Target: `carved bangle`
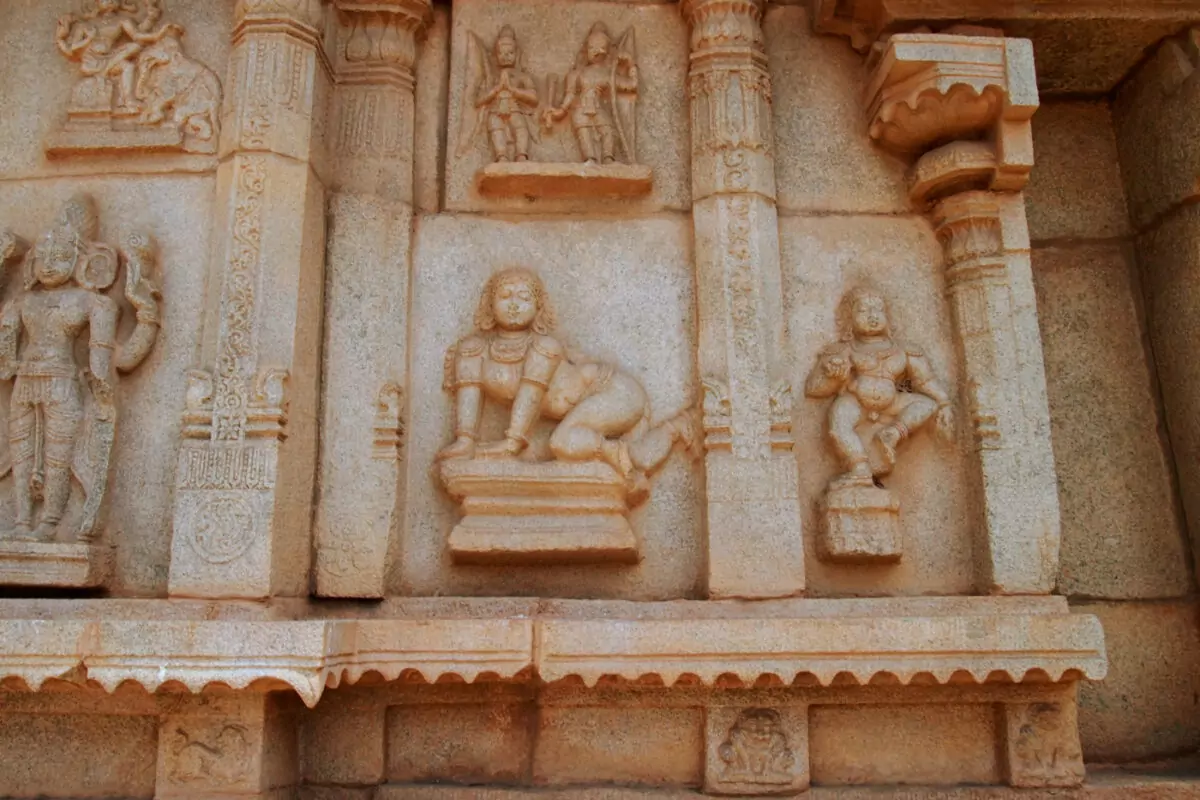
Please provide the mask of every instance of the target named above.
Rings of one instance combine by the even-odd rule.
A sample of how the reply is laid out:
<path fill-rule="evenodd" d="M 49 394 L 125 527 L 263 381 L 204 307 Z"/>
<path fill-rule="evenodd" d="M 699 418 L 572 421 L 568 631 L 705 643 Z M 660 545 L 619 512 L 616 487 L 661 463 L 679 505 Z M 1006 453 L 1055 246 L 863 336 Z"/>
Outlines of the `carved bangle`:
<path fill-rule="evenodd" d="M 521 378 L 521 382 L 532 384 L 543 390 L 548 389 L 548 381 L 543 381 L 533 377 L 523 375 Z"/>
<path fill-rule="evenodd" d="M 507 430 L 505 434 L 506 439 L 512 440 L 518 442 L 523 447 L 528 446 L 529 440 L 525 437 Z"/>
<path fill-rule="evenodd" d="M 473 432 L 462 430 L 456 431 L 456 436 L 459 438 L 466 438 L 472 441 L 477 441 L 477 434 Z"/>
<path fill-rule="evenodd" d="M 108 342 L 92 341 L 91 346 L 105 349 L 110 350 L 115 350 L 115 344 Z"/>
<path fill-rule="evenodd" d="M 136 322 L 146 324 L 152 324 L 156 325 L 160 323 L 160 321 L 157 315 L 149 313 L 144 313 L 140 311 L 135 314 Z"/>

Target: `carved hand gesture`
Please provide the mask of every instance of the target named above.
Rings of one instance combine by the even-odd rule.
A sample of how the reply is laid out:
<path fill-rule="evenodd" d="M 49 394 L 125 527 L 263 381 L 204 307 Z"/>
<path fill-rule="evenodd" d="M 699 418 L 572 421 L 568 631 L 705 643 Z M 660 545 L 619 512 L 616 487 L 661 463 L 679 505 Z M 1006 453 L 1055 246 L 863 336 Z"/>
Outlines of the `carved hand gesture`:
<path fill-rule="evenodd" d="M 936 431 L 940 438 L 947 441 L 951 440 L 953 436 L 955 420 L 952 406 L 948 405 L 944 405 L 938 409 L 935 419 L 935 425 Z"/>
<path fill-rule="evenodd" d="M 844 380 L 849 377 L 850 369 L 850 363 L 844 356 L 836 355 L 828 358 L 824 361 L 823 368 L 826 375 L 831 378 L 837 380 Z"/>

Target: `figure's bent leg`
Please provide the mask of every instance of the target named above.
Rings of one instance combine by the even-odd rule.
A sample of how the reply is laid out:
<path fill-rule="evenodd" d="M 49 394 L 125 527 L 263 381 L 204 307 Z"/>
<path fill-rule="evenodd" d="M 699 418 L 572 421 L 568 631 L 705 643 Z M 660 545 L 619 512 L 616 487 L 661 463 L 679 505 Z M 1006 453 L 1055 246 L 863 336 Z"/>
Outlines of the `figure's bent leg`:
<path fill-rule="evenodd" d="M 70 493 L 70 473 L 76 441 L 82 425 L 83 409 L 78 384 L 72 380 L 68 390 L 67 379 L 58 379 L 54 398 L 44 405 L 45 421 L 45 484 L 43 504 L 38 526 L 34 534 L 41 538 L 52 538 L 65 513 Z"/>
<path fill-rule="evenodd" d="M 933 400 L 923 395 L 905 394 L 899 397 L 888 413 L 894 417 L 893 422 L 878 433 L 877 438 L 882 448 L 889 471 L 896 463 L 899 444 L 927 422 L 937 410 L 937 405 Z"/>
<path fill-rule="evenodd" d="M 621 374 L 614 374 L 605 388 L 581 402 L 565 416 L 551 436 L 550 449 L 556 458 L 568 461 L 578 461 L 601 458 L 627 477 L 634 468 L 627 443 L 611 440 L 607 437 L 619 437 L 629 432 L 644 418 L 648 402 L 644 392 L 637 382 Z"/>
<path fill-rule="evenodd" d="M 855 429 L 862 418 L 862 410 L 858 400 L 851 395 L 841 395 L 834 400 L 830 410 L 829 424 L 830 428 L 829 434 L 851 477 L 868 479 L 872 477 L 866 450 Z"/>
<path fill-rule="evenodd" d="M 35 464 L 35 439 L 36 412 L 33 405 L 14 400 L 11 404 L 9 423 L 10 453 L 14 482 L 15 512 L 14 535 L 20 537 L 29 537 L 32 531 L 33 505 L 32 481 Z"/>
<path fill-rule="evenodd" d="M 662 466 L 673 451 L 677 443 L 686 448 L 695 458 L 701 454 L 703 430 L 699 414 L 695 409 L 686 409 L 675 416 L 653 427 L 643 436 L 629 443 L 629 454 L 635 466 L 648 474 L 652 474 Z"/>

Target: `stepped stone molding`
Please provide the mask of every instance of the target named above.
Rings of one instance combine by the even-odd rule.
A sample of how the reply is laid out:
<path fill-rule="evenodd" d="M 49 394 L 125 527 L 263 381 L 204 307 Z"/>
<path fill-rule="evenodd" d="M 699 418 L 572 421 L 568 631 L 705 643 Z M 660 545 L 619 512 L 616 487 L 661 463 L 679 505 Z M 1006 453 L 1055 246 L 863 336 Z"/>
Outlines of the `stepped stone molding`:
<path fill-rule="evenodd" d="M 1103 634 L 1097 618 L 1070 613 L 1062 598 L 957 598 L 953 599 L 785 601 L 762 608 L 712 602 L 631 604 L 587 601 L 557 603 L 542 613 L 504 612 L 491 617 L 465 618 L 462 601 L 432 601 L 418 618 L 397 619 L 290 620 L 153 618 L 161 604 L 151 602 L 130 606 L 141 619 L 68 619 L 60 606 L 57 619 L 0 619 L 0 680 L 13 678 L 36 690 L 51 679 L 94 681 L 110 692 L 127 681 L 153 691 L 174 683 L 197 693 L 212 685 L 267 690 L 290 686 L 311 708 L 327 686 L 356 682 L 372 671 L 391 681 L 403 677 L 428 681 L 504 679 L 582 682 L 589 687 L 608 679 L 667 684 L 824 686 L 884 683 L 910 685 L 1098 680 L 1107 673 Z M 7 613 L 22 611 L 19 601 Z M 93 603 L 83 613 L 98 613 Z"/>

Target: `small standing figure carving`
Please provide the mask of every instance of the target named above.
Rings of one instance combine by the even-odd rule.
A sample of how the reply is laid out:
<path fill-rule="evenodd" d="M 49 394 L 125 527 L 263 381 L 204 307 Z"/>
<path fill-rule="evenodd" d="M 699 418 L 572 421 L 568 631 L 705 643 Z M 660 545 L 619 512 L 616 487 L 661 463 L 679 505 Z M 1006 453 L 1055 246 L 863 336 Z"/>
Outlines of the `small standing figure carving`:
<path fill-rule="evenodd" d="M 15 538 L 55 541 L 69 504 L 72 474 L 80 482 L 85 498 L 71 537 L 85 542 L 95 537 L 97 517 L 107 485 L 109 460 L 116 424 L 115 371 L 131 371 L 150 353 L 159 329 L 157 290 L 150 280 L 154 257 L 154 241 L 146 234 L 134 233 L 127 238 L 122 253 L 98 241 L 98 218 L 91 198 L 81 194 L 66 202 L 51 228 L 25 257 L 22 292 L 0 307 L 0 379 L 15 379 L 9 414 L 9 465 L 14 479 L 15 519 L 9 534 Z M 136 311 L 136 326 L 126 342 L 116 342 L 120 306 L 104 292 L 115 282 L 121 261 L 126 264 L 125 295 Z M 82 369 L 75 359 L 76 343 L 86 330 L 87 363 Z M 35 528 L 34 509 L 38 498 L 42 504 Z"/>
<path fill-rule="evenodd" d="M 936 377 L 922 350 L 893 342 L 886 300 L 877 290 L 861 287 L 849 292 L 842 304 L 843 326 L 848 329 L 845 338 L 822 352 L 806 383 L 806 395 L 818 399 L 834 397 L 829 416 L 829 435 L 847 470 L 839 481 L 872 485 L 875 477 L 889 474 L 895 466 L 899 444 L 933 419 L 940 434 L 949 438 L 954 426 L 949 394 Z"/>
<path fill-rule="evenodd" d="M 557 421 L 549 440 L 549 450 L 555 460 L 574 462 L 600 460 L 611 465 L 635 493 L 644 494 L 647 476 L 661 467 L 678 443 L 694 451 L 699 445 L 699 428 L 694 410 L 686 410 L 657 425 L 651 425 L 649 400 L 640 382 L 612 366 L 569 351 L 553 334 L 555 317 L 540 278 L 531 269 L 513 268 L 495 273 L 485 286 L 475 318 L 476 332 L 462 340 L 447 353 L 445 383 L 456 399 L 456 440 L 439 454 L 438 459 L 513 458 L 528 452 L 530 431 L 539 419 Z M 512 406 L 503 440 L 477 443 L 484 398 Z"/>
<path fill-rule="evenodd" d="M 78 64 L 80 78 L 72 90 L 65 132 L 54 137 L 47 146 L 50 151 L 66 153 L 91 149 L 131 149 L 148 146 L 215 153 L 221 91 L 219 79 L 210 69 L 182 52 L 183 27 L 172 22 L 158 26 L 163 13 L 160 0 L 94 0 L 94 8 L 82 15 L 68 14 L 59 18 L 55 35 L 56 47 L 65 58 Z M 175 142 L 140 136 L 163 128 L 178 138 Z M 118 133 L 118 138 L 89 140 L 87 135 Z"/>
<path fill-rule="evenodd" d="M 636 105 L 639 87 L 639 78 L 633 29 L 629 29 L 615 45 L 606 26 L 598 21 L 590 30 L 574 67 L 567 75 L 561 97 L 556 100 L 554 106 L 544 110 L 542 120 L 544 126 L 548 128 L 570 115 L 570 122 L 578 143 L 582 162 L 589 164 L 636 163 Z M 556 98 L 559 92 L 551 90 L 551 96 Z"/>
<path fill-rule="evenodd" d="M 473 33 L 468 34 L 469 87 L 463 98 L 463 133 L 459 145 L 459 155 L 465 152 L 485 125 L 494 162 L 529 161 L 531 139 L 537 141 L 538 130 L 533 117 L 540 101 L 535 80 L 523 67 L 521 51 L 512 26 L 504 25 L 496 39 L 492 53 L 494 61 L 488 57 L 486 45 Z M 473 125 L 464 124 L 472 114 L 476 117 Z"/>
<path fill-rule="evenodd" d="M 725 783 L 770 785 L 784 785 L 793 783 L 795 758 L 787 740 L 779 712 L 773 709 L 753 708 L 740 712 L 725 741 L 719 746 L 717 753 L 722 763 L 721 780 Z"/>
<path fill-rule="evenodd" d="M 935 375 L 926 356 L 917 348 L 896 343 L 892 338 L 886 298 L 873 288 L 861 287 L 847 293 L 838 311 L 844 339 L 822 352 L 806 383 L 806 396 L 817 399 L 834 398 L 828 416 L 829 437 L 846 471 L 832 481 L 825 499 L 826 524 L 818 550 L 827 561 L 897 561 L 902 556 L 898 500 L 877 481 L 894 470 L 900 444 L 932 421 L 943 438 L 951 438 L 954 423 L 949 393 Z"/>

